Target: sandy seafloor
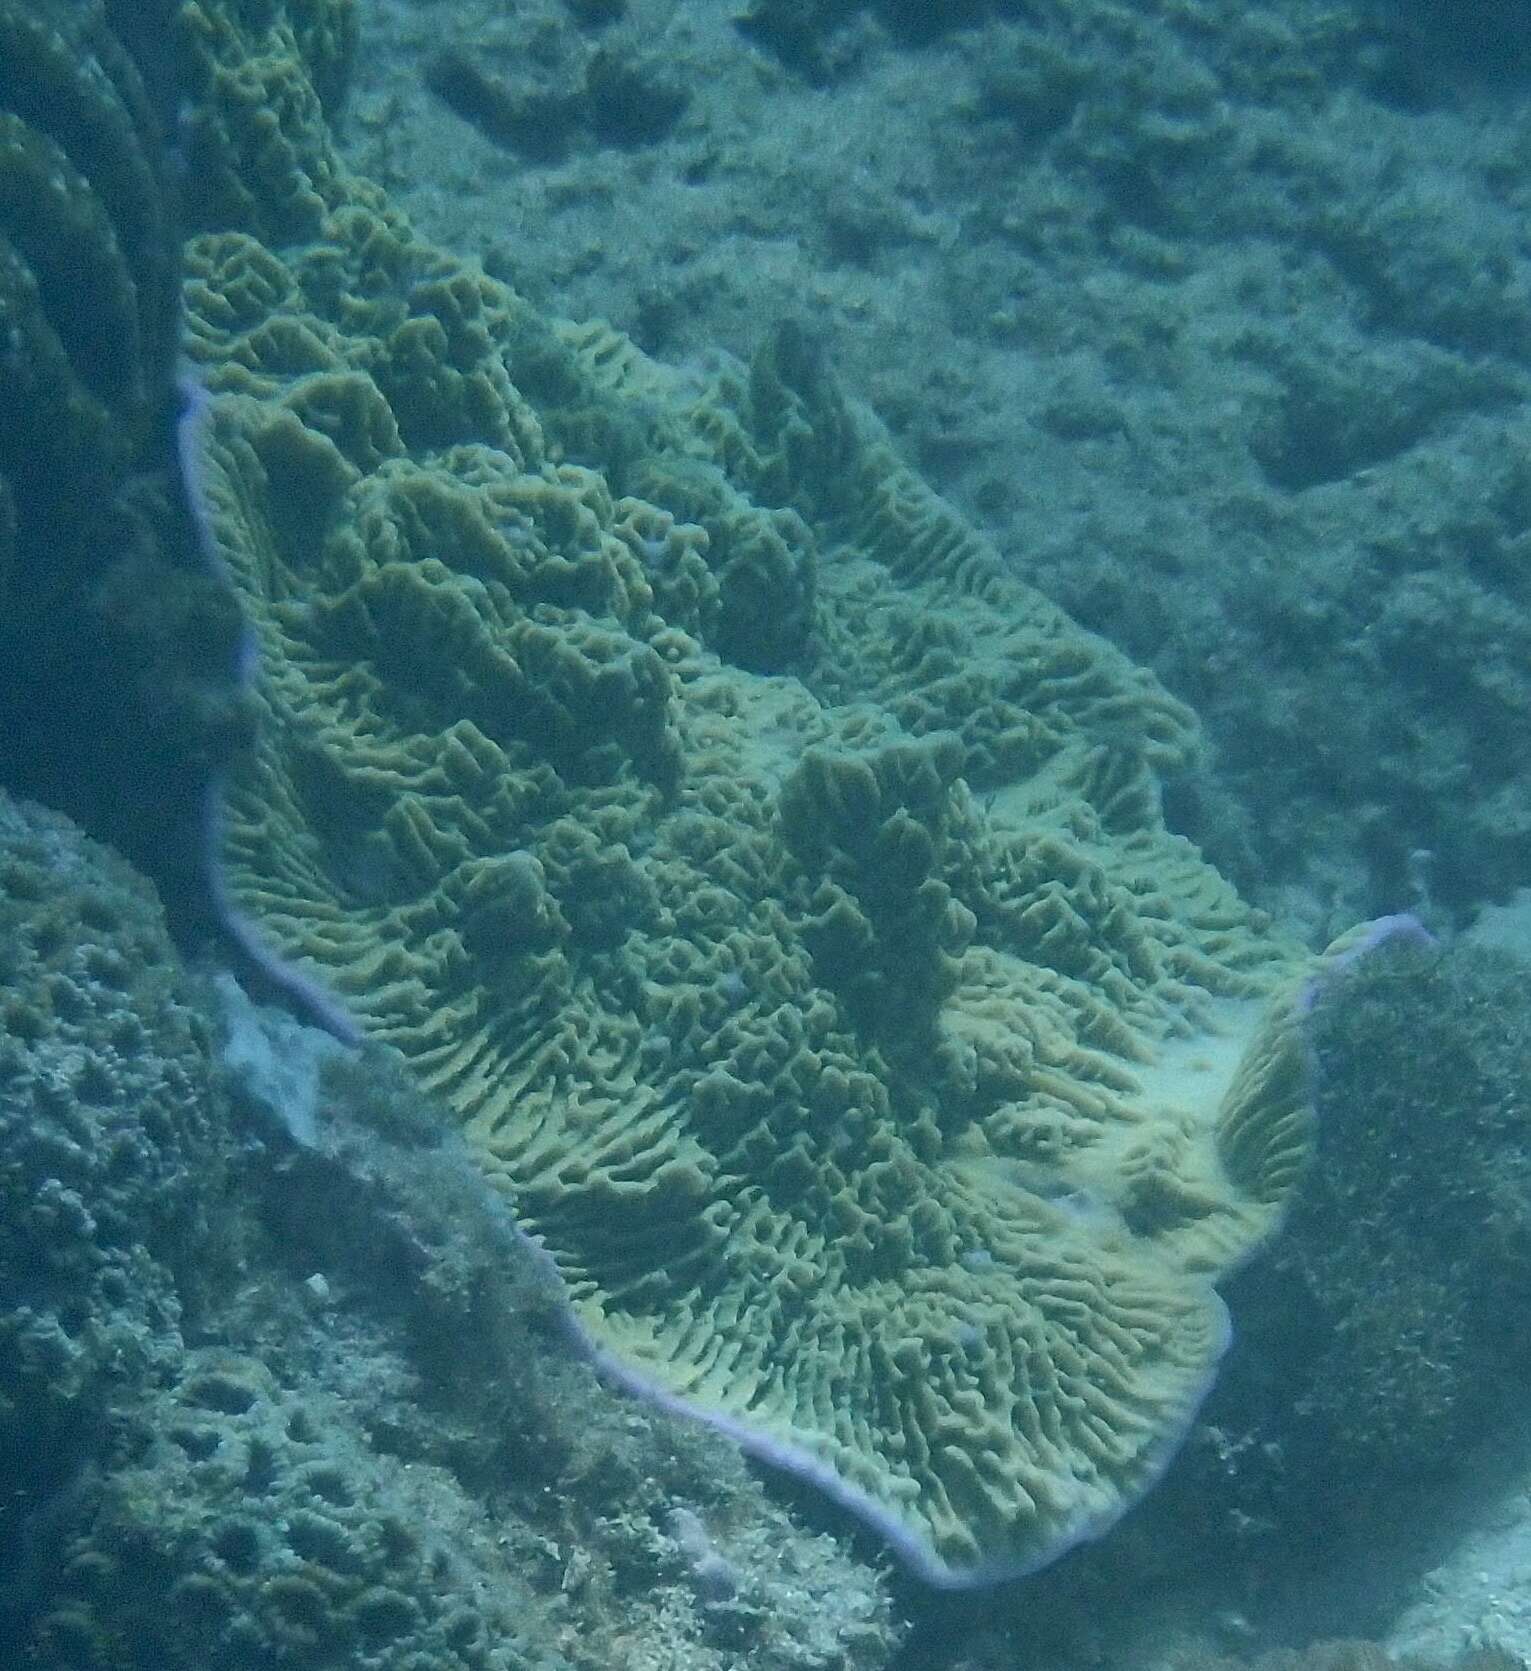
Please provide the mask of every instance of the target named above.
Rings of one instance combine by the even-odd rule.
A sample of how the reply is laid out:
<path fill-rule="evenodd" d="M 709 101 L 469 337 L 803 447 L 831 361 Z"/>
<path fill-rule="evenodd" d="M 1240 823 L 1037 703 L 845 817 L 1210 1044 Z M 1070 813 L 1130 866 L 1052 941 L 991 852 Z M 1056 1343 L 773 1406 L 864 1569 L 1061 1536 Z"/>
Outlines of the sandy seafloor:
<path fill-rule="evenodd" d="M 964 8 L 960 28 L 909 29 L 941 8 L 729 0 L 365 0 L 363 53 L 343 132 L 352 163 L 380 180 L 423 231 L 568 317 L 604 316 L 667 361 L 750 354 L 778 318 L 808 323 L 848 389 L 879 411 L 915 463 L 999 542 L 1020 572 L 1158 672 L 1205 720 L 1209 746 L 1200 772 L 1170 789 L 1169 812 L 1246 890 L 1318 938 L 1363 914 L 1409 908 L 1448 933 L 1531 880 L 1531 136 L 1531 14 L 1517 3 L 1443 7 L 1223 0 L 1058 0 Z M 1531 1425 L 1518 1441 L 1497 1435 L 1468 1501 L 1442 1505 L 1430 1571 L 1399 1597 L 1389 1648 L 1448 1657 L 1487 1640 L 1531 1656 Z M 1176 1661 L 1187 1642 L 1175 1602 L 1146 1605 L 1131 1658 Z M 436 96 L 467 65 L 493 138 Z M 1525 908 L 1495 917 L 1492 934 L 1531 949 Z M 1237 1651 L 1240 1621 L 1222 1619 L 1204 1648 Z"/>
<path fill-rule="evenodd" d="M 928 477 L 995 536 L 1020 572 L 1160 674 L 1205 719 L 1207 767 L 1170 790 L 1170 814 L 1243 889 L 1323 936 L 1358 917 L 1405 906 L 1457 923 L 1531 873 L 1527 556 L 1531 549 L 1531 272 L 1524 229 L 1531 206 L 1531 22 L 1522 0 L 1392 1 L 1052 0 L 903 4 L 894 0 L 366 0 L 362 62 L 344 130 L 350 153 L 427 232 L 569 317 L 605 316 L 665 360 L 749 353 L 780 317 L 809 324 L 849 389 L 875 406 Z M 485 110 L 475 126 L 430 91 L 456 81 Z"/>

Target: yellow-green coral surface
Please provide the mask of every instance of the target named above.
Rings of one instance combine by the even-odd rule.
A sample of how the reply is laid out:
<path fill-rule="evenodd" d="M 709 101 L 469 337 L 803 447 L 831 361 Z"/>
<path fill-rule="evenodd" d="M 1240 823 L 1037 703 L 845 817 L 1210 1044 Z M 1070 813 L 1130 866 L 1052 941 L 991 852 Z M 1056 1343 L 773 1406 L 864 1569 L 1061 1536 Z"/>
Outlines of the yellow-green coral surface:
<path fill-rule="evenodd" d="M 261 642 L 261 743 L 230 786 L 222 854 L 234 899 L 286 956 L 309 966 L 438 1093 L 565 1279 L 585 1335 L 624 1379 L 713 1421 L 862 1511 L 928 1579 L 957 1583 L 1027 1570 L 1110 1523 L 1157 1476 L 1211 1378 L 1228 1327 L 1214 1281 L 1268 1229 L 1305 1147 L 1306 1119 L 1291 1011 L 1297 959 L 1158 818 L 1157 772 L 1195 746 L 1191 718 L 1146 677 L 1048 606 L 903 467 L 788 332 L 754 366 L 684 377 L 649 363 L 612 331 L 547 325 L 500 286 L 420 245 L 374 196 L 359 196 L 286 255 L 236 233 L 192 241 L 190 341 L 215 397 L 200 462 L 218 539 Z"/>

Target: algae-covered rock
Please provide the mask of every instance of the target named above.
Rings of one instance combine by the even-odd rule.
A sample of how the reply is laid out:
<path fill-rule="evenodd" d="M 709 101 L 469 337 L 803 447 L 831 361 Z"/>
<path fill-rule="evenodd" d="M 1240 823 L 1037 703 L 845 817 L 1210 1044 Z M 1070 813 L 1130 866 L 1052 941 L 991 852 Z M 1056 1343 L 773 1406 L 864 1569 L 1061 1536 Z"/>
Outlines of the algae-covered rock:
<path fill-rule="evenodd" d="M 0 329 L 7 347 L 0 385 L 0 477 L 19 541 L 31 552 L 48 549 L 51 561 L 29 556 L 11 592 L 6 622 L 19 645 L 65 599 L 82 562 L 74 544 L 164 418 L 175 342 L 177 274 L 170 190 L 162 138 L 136 65 L 104 23 L 99 7 L 67 0 L 22 5 L 7 3 L 0 8 Z"/>
<path fill-rule="evenodd" d="M 447 1671 L 514 1671 L 518 1630 L 505 1599 L 497 1602 L 463 1572 L 451 1583 L 447 1546 L 463 1536 L 463 1527 L 444 1518 L 452 1499 L 428 1468 L 410 1490 L 401 1487 L 396 1463 L 371 1451 L 346 1402 L 308 1390 L 296 1398 L 259 1358 L 217 1347 L 190 1349 L 133 1413 L 134 1451 L 102 1483 L 89 1532 L 67 1546 L 50 1600 L 34 1630 L 34 1663 L 181 1667 L 220 1653 L 257 1663 L 320 1666 L 356 1654 L 387 1668 L 430 1663 Z M 103 1646 L 121 1633 L 135 1644 L 131 1660 Z"/>
<path fill-rule="evenodd" d="M 590 1671 L 662 1651 L 704 1671 L 750 1666 L 874 1670 L 898 1636 L 872 1574 L 827 1539 L 798 1533 L 722 1441 L 606 1393 L 561 1342 L 557 1288 L 481 1175 L 382 1051 L 351 1057 L 290 1019 L 275 1027 L 223 976 L 224 1014 L 180 967 L 149 885 L 57 815 L 0 797 L 0 1462 L 9 1488 L 0 1507 L 0 1641 L 39 1671 L 193 1671 L 214 1662 L 320 1668 L 360 1660 L 383 1671 Z M 299 1065 L 324 1065 L 305 1089 Z"/>
<path fill-rule="evenodd" d="M 134 857 L 154 856 L 177 917 L 195 916 L 193 874 L 210 775 L 245 728 L 236 685 L 239 616 L 226 587 L 206 567 L 187 512 L 175 441 L 189 389 L 178 377 L 180 250 L 173 70 L 176 53 L 168 6 L 46 0 L 41 5 L 0 4 L 0 447 L 0 777 L 9 787 L 63 808 Z"/>
<path fill-rule="evenodd" d="M 19 1601 L 47 1548 L 15 1534 L 28 1515 L 75 1491 L 97 1461 L 114 1404 L 177 1361 L 181 1317 L 210 1277 L 207 1219 L 222 1186 L 221 1099 L 212 1060 L 212 1031 L 188 991 L 151 888 L 115 856 L 82 838 L 65 819 L 0 795 L 0 1296 L 0 1471 L 12 1486 L 0 1523 L 0 1564 L 9 1601 Z"/>
<path fill-rule="evenodd" d="M 1313 1564 L 1368 1551 L 1389 1526 L 1411 1527 L 1431 1518 L 1444 1495 L 1482 1469 L 1476 1445 L 1512 1423 L 1529 1363 L 1522 1334 L 1505 1325 L 1531 1302 L 1531 1172 L 1524 1087 L 1531 1058 L 1523 958 L 1465 937 L 1446 949 L 1411 939 L 1344 971 L 1327 984 L 1311 1022 L 1317 1116 L 1315 1158 L 1293 1196 L 1281 1242 L 1239 1285 L 1259 1346 L 1235 1357 L 1210 1413 L 1228 1457 L 1234 1503 L 1255 1533 L 1266 1584 L 1305 1585 Z M 1375 1581 L 1396 1590 L 1391 1567 Z"/>

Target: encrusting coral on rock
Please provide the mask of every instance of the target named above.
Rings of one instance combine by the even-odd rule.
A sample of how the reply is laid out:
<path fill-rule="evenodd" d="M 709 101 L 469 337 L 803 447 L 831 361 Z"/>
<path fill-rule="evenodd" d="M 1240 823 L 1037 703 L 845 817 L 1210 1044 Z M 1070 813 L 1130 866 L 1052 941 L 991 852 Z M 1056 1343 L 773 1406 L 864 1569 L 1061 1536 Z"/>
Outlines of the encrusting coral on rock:
<path fill-rule="evenodd" d="M 1298 998 L 1306 962 L 1161 823 L 1157 782 L 1196 742 L 1190 713 L 1020 582 L 839 395 L 801 332 L 782 330 L 751 366 L 671 372 L 604 327 L 550 324 L 499 283 L 429 246 L 330 153 L 324 122 L 347 51 L 349 7 L 276 7 L 256 22 L 206 0 L 181 12 L 194 90 L 185 345 L 210 400 L 184 437 L 193 503 L 258 647 L 256 744 L 237 761 L 209 852 L 213 892 L 331 992 L 454 1115 L 479 1162 L 560 1272 L 584 1339 L 613 1375 L 813 1480 L 866 1517 L 924 1578 L 957 1585 L 1028 1571 L 1110 1524 L 1155 1480 L 1191 1419 L 1228 1336 L 1216 1281 L 1271 1230 L 1308 1141 Z"/>
<path fill-rule="evenodd" d="M 1214 1281 L 1270 1229 L 1305 1143 L 1305 1099 L 1291 998 L 1304 962 L 1160 823 L 1155 774 L 1195 744 L 1192 719 L 1146 677 L 1005 573 L 996 556 L 909 473 L 788 332 L 755 365 L 692 378 L 655 366 L 609 329 L 547 327 L 504 287 L 421 243 L 363 187 L 325 217 L 322 237 L 284 252 L 241 230 L 191 240 L 188 341 L 214 399 L 197 466 L 216 541 L 260 642 L 260 742 L 231 781 L 220 859 L 233 900 L 284 955 L 310 969 L 453 1110 L 486 1169 L 563 1273 L 584 1334 L 612 1373 L 811 1478 L 870 1519 L 924 1577 L 959 1584 L 1027 1570 L 1106 1526 L 1158 1475 L 1206 1388 L 1228 1333 Z"/>

